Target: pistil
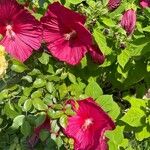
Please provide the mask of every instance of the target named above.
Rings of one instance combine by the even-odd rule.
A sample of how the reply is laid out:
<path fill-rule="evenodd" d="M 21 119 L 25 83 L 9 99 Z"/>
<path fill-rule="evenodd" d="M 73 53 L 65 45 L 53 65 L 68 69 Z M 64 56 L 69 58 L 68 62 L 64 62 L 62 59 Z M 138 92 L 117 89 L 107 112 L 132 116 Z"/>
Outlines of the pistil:
<path fill-rule="evenodd" d="M 67 40 L 68 41 L 76 37 L 77 34 L 75 30 L 71 31 L 71 32 L 64 35 L 66 41 Z"/>

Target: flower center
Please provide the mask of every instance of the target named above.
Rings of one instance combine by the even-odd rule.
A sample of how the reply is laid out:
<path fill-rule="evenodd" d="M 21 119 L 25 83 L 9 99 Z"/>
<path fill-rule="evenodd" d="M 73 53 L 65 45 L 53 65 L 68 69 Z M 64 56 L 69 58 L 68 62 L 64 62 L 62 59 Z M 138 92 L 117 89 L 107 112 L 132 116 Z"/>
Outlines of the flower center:
<path fill-rule="evenodd" d="M 12 29 L 12 26 L 11 25 L 7 25 L 6 28 L 6 34 L 9 38 L 14 39 L 15 33 Z"/>
<path fill-rule="evenodd" d="M 65 40 L 69 41 L 70 40 L 76 37 L 77 33 L 75 30 L 73 30 L 69 33 L 64 34 Z"/>
<path fill-rule="evenodd" d="M 82 127 L 83 130 L 87 130 L 92 124 L 93 126 L 93 119 L 91 118 L 87 118 L 84 122 L 83 126 Z"/>

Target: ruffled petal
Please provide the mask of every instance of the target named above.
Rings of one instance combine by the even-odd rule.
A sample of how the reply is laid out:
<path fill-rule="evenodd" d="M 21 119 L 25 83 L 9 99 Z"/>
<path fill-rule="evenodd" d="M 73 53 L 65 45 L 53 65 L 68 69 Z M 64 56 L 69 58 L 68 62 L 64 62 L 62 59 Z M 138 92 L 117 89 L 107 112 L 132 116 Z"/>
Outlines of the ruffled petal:
<path fill-rule="evenodd" d="M 89 54 L 90 54 L 92 58 L 95 63 L 100 64 L 104 63 L 105 57 L 97 46 L 91 45 L 93 46 L 89 46 Z"/>

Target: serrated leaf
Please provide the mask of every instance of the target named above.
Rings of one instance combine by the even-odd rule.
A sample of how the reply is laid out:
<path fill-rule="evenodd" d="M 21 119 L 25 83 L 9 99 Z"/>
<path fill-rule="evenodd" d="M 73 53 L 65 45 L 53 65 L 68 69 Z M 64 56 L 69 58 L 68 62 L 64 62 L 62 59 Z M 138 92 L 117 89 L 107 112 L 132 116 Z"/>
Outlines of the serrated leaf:
<path fill-rule="evenodd" d="M 125 122 L 131 126 L 133 127 L 137 127 L 142 126 L 141 118 L 145 116 L 145 112 L 142 110 L 136 107 L 131 107 L 128 111 L 121 119 L 121 120 Z"/>
<path fill-rule="evenodd" d="M 120 53 L 117 57 L 117 60 L 119 64 L 123 69 L 127 63 L 128 62 L 130 58 L 130 54 L 128 50 L 127 51 L 126 49 L 122 51 L 121 54 Z"/>
<path fill-rule="evenodd" d="M 85 93 L 86 95 L 91 97 L 95 99 L 96 99 L 103 94 L 103 92 L 99 85 L 94 81 L 93 81 L 89 82 L 89 83 L 85 89 Z"/>
<path fill-rule="evenodd" d="M 124 133 L 123 135 L 124 127 L 125 126 L 118 126 L 114 129 L 116 130 L 110 131 L 106 131 L 105 135 L 107 135 L 105 136 L 109 139 L 108 144 L 110 149 L 111 147 L 111 150 L 118 150 L 122 147 L 126 149 L 129 145 L 129 144 L 128 140 L 124 138 Z"/>
<path fill-rule="evenodd" d="M 101 29 L 95 28 L 97 29 L 94 29 L 93 35 L 99 47 L 103 53 L 103 54 L 107 55 L 111 53 L 112 51 L 111 50 L 107 45 L 106 38 L 105 37 L 100 30 Z"/>
<path fill-rule="evenodd" d="M 103 95 L 99 97 L 96 101 L 111 117 L 115 120 L 119 115 L 120 113 L 120 109 L 117 103 L 113 100 L 112 95 Z"/>
<path fill-rule="evenodd" d="M 145 127 L 141 127 L 143 128 L 139 131 L 135 133 L 135 136 L 138 141 L 141 141 L 145 139 L 150 137 L 150 132 L 148 128 L 150 127 L 147 126 L 143 126 Z"/>

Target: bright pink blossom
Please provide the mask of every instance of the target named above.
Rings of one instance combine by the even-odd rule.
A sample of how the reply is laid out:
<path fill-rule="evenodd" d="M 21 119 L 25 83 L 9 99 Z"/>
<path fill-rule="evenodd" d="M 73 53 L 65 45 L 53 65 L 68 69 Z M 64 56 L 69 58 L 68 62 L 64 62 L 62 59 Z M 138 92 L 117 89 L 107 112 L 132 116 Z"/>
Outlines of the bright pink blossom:
<path fill-rule="evenodd" d="M 32 53 L 33 49 L 38 50 L 41 44 L 42 35 L 40 23 L 21 5 L 16 2 L 16 0 L 0 0 L 0 34 L 4 35 L 3 36 L 3 38 L 0 42 L 0 44 L 4 46 L 6 48 L 7 52 L 11 54 L 12 56 L 21 61 L 25 61 Z"/>
<path fill-rule="evenodd" d="M 108 5 L 108 9 L 110 10 L 114 10 L 120 5 L 121 1 L 122 0 L 109 0 Z"/>
<path fill-rule="evenodd" d="M 132 9 L 130 9 L 126 11 L 125 12 L 122 17 L 121 21 L 121 25 L 125 30 L 127 34 L 128 35 L 132 34 L 134 31 L 136 23 L 136 11 Z"/>
<path fill-rule="evenodd" d="M 66 128 L 64 129 L 64 133 L 69 137 L 73 138 L 75 142 L 75 150 L 106 150 L 108 149 L 107 142 L 108 139 L 104 136 L 105 131 L 107 130 L 111 130 L 115 128 L 114 122 L 111 119 L 103 110 L 101 107 L 96 104 L 92 98 L 88 98 L 83 100 L 77 101 L 78 105 L 77 107 L 75 103 L 72 99 L 68 102 L 73 106 L 73 108 L 76 113 L 77 114 L 68 118 L 68 124 Z"/>
<path fill-rule="evenodd" d="M 66 8 L 57 2 L 53 3 L 54 4 L 49 5 L 48 10 L 44 17 L 43 16 L 41 20 L 42 22 L 44 31 L 43 34 L 44 39 L 48 45 L 49 50 L 53 56 L 60 60 L 72 65 L 74 65 L 78 64 L 85 55 L 87 53 L 88 49 L 92 44 L 92 37 L 90 32 L 85 28 L 83 24 L 85 23 L 86 18 L 83 16 L 71 10 Z M 97 52 L 97 55 L 101 55 L 99 62 L 103 64 L 104 58 L 102 54 L 99 49 L 99 52 Z"/>
<path fill-rule="evenodd" d="M 146 8 L 146 7 L 150 7 L 150 0 L 141 0 L 140 3 L 141 7 Z"/>
<path fill-rule="evenodd" d="M 29 140 L 29 143 L 33 148 L 35 144 L 36 146 L 37 141 L 38 143 L 40 132 L 43 130 L 45 130 L 50 132 L 51 127 L 50 124 L 50 118 L 47 116 L 45 120 L 42 124 L 35 128 L 34 127 L 34 132 L 32 136 L 31 136 Z"/>

